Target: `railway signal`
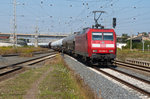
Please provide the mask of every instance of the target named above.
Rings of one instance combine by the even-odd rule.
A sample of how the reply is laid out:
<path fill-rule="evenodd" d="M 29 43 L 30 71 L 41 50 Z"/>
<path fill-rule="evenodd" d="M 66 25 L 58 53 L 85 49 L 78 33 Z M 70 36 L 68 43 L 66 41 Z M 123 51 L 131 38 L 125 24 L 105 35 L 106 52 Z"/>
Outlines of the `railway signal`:
<path fill-rule="evenodd" d="M 113 18 L 113 28 L 117 27 L 116 26 L 116 18 Z"/>

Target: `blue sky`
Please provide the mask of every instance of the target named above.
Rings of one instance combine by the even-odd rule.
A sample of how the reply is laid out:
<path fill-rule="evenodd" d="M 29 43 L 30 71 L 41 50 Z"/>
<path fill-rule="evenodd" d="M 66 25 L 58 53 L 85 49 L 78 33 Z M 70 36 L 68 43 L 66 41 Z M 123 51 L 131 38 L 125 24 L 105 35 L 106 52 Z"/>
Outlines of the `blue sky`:
<path fill-rule="evenodd" d="M 91 27 L 94 23 L 92 11 L 97 10 L 101 10 L 106 11 L 106 13 L 102 15 L 99 21 L 99 22 L 107 28 L 112 28 L 112 18 L 115 17 L 117 18 L 117 26 L 115 30 L 117 34 L 118 35 L 122 35 L 122 33 L 128 33 L 129 35 L 133 34 L 137 34 L 137 32 L 150 32 L 150 0 L 16 0 L 17 2 L 17 33 L 20 33 L 33 34 L 35 30 L 35 28 L 36 24 L 39 28 L 39 33 L 42 34 L 64 34 L 68 33 L 68 34 L 73 32 L 78 31 L 85 27 Z M 9 33 L 13 32 L 13 0 L 1 0 L 0 3 L 0 32 Z"/>

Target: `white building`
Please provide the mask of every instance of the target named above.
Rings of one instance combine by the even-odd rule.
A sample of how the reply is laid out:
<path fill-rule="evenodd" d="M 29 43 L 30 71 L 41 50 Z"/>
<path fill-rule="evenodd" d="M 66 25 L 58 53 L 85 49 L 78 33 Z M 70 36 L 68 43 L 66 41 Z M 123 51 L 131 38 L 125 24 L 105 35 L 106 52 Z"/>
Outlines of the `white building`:
<path fill-rule="evenodd" d="M 117 43 L 117 48 L 118 48 L 122 49 L 122 47 L 128 45 L 125 43 Z"/>

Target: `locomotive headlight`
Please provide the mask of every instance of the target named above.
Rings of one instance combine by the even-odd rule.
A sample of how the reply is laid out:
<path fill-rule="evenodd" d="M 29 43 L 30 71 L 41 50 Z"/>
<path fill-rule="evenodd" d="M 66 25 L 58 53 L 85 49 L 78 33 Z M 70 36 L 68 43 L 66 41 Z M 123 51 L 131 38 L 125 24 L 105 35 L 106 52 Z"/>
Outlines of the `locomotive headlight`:
<path fill-rule="evenodd" d="M 109 50 L 109 52 L 113 52 L 113 50 Z"/>
<path fill-rule="evenodd" d="M 93 50 L 93 52 L 97 52 L 97 50 Z"/>

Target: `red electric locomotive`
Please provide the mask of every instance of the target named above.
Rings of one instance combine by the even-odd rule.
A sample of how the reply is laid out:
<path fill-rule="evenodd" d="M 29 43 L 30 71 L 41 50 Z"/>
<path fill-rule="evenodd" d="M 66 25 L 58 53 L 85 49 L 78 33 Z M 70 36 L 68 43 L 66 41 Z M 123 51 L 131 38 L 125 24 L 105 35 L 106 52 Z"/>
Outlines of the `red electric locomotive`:
<path fill-rule="evenodd" d="M 113 29 L 101 29 L 91 28 L 87 28 L 83 30 L 83 31 L 76 35 L 75 40 L 75 52 L 79 57 L 83 57 L 84 60 L 89 61 L 91 60 L 94 64 L 96 62 L 101 63 L 105 63 L 105 62 L 107 63 L 113 61 L 116 56 L 116 35 Z"/>
<path fill-rule="evenodd" d="M 62 44 L 61 48 L 63 51 L 61 52 L 69 53 L 70 55 L 74 55 L 87 62 L 94 63 L 105 64 L 112 62 L 112 60 L 114 60 L 116 56 L 116 35 L 114 29 L 105 29 L 103 25 L 102 27 L 101 24 L 98 24 L 98 20 L 100 17 L 103 12 L 104 14 L 104 11 L 98 11 L 93 11 L 94 15 L 95 25 L 90 28 L 86 28 L 82 30 L 84 31 L 77 32 L 72 35 L 67 37 L 62 40 Z M 113 26 L 115 29 L 116 23 L 116 18 L 113 18 Z M 96 13 L 98 12 L 98 13 L 100 12 L 100 14 L 98 18 L 96 18 Z M 56 46 L 55 44 L 54 46 Z"/>
<path fill-rule="evenodd" d="M 103 12 L 104 13 L 106 12 L 104 11 L 93 11 L 94 15 L 95 25 L 94 24 L 93 28 L 89 28 L 83 29 L 83 31 L 76 35 L 75 40 L 75 53 L 79 56 L 83 57 L 84 60 L 88 62 L 89 61 L 91 61 L 93 63 L 97 62 L 100 63 L 108 63 L 115 59 L 116 55 L 116 35 L 114 30 L 112 29 L 105 29 L 103 28 L 105 27 L 100 24 L 98 24 L 98 21 Z M 116 23 L 116 18 L 113 18 L 113 26 L 115 29 Z M 100 13 L 97 19 L 96 17 L 96 13 Z"/>

